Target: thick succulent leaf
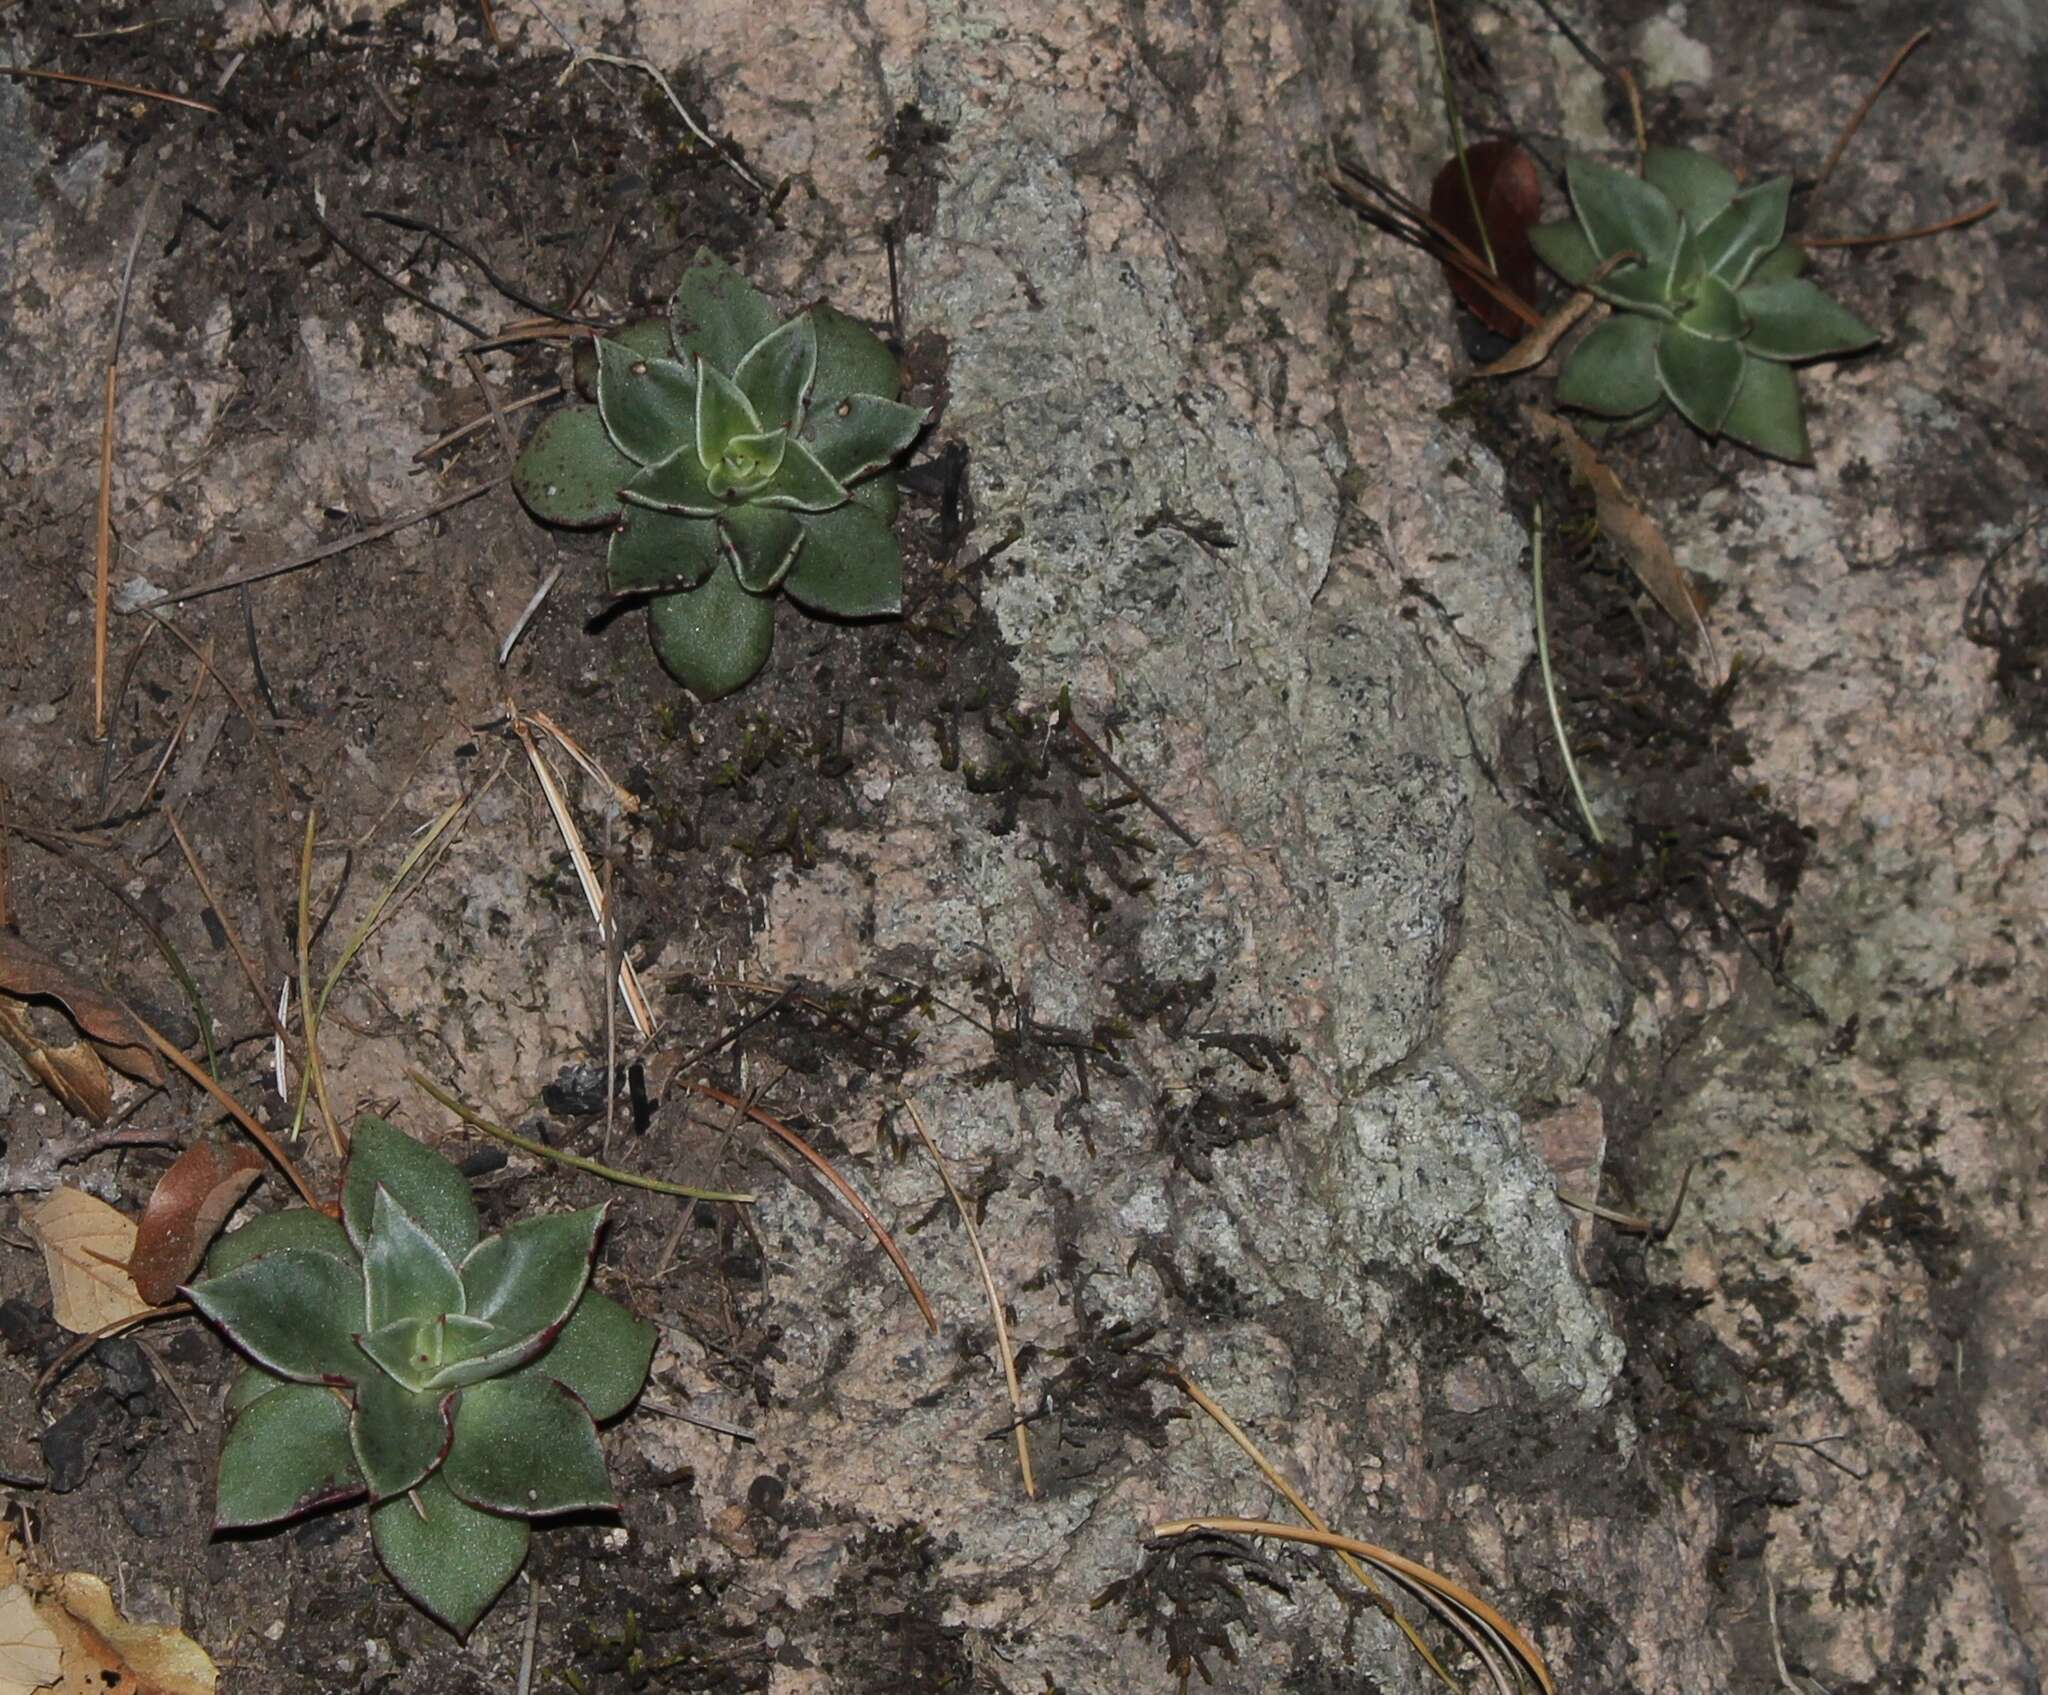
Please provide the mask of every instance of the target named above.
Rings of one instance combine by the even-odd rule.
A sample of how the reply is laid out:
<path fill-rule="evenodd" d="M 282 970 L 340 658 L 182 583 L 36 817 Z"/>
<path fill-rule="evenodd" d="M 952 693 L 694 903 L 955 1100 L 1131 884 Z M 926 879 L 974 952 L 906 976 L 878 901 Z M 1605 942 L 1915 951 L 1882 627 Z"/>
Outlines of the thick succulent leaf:
<path fill-rule="evenodd" d="M 757 674 L 771 652 L 775 599 L 747 593 L 729 567 L 715 570 L 701 587 L 688 593 L 659 597 L 650 603 L 650 629 L 657 656 L 672 676 L 706 702 L 731 695 Z"/>
<path fill-rule="evenodd" d="M 1532 226 L 1528 233 L 1531 244 L 1540 259 L 1568 283 L 1576 287 L 1598 266 L 1599 259 L 1576 217 Z"/>
<path fill-rule="evenodd" d="M 434 1390 L 457 1388 L 505 1375 L 519 1368 L 547 1348 L 557 1332 L 549 1328 L 523 1337 L 495 1325 L 481 1325 L 457 1338 L 454 1327 L 472 1321 L 451 1319 L 447 1322 L 442 1365 L 426 1380 L 425 1387 Z"/>
<path fill-rule="evenodd" d="M 801 440 L 790 439 L 774 479 L 753 499 L 762 505 L 804 512 L 823 512 L 844 504 L 848 498 L 848 490 L 816 457 Z"/>
<path fill-rule="evenodd" d="M 465 1637 L 522 1565 L 531 1536 L 528 1520 L 481 1512 L 458 1500 L 436 1472 L 409 1495 L 397 1497 L 371 1510 L 372 1538 L 380 1559 L 397 1586 L 416 1604 L 459 1637 Z"/>
<path fill-rule="evenodd" d="M 1809 257 L 1806 248 L 1795 241 L 1786 241 L 1759 260 L 1750 273 L 1748 280 L 1749 286 L 1788 280 L 1804 273 Z"/>
<path fill-rule="evenodd" d="M 221 1530 L 271 1524 L 363 1493 L 363 1483 L 355 1468 L 349 1437 L 349 1415 L 339 1396 L 330 1388 L 303 1384 L 281 1384 L 235 1413 L 221 1448 L 214 1528 Z"/>
<path fill-rule="evenodd" d="M 1751 326 L 1744 345 L 1747 352 L 1765 359 L 1783 361 L 1807 359 L 1846 353 L 1878 342 L 1879 334 L 1854 314 L 1803 279 L 1748 284 L 1738 296 Z"/>
<path fill-rule="evenodd" d="M 719 524 L 723 544 L 742 588 L 756 595 L 769 594 L 779 586 L 793 565 L 804 539 L 804 528 L 795 513 L 764 505 L 738 505 L 727 512 Z"/>
<path fill-rule="evenodd" d="M 682 448 L 664 460 L 642 469 L 622 487 L 626 519 L 630 523 L 635 508 L 653 509 L 680 516 L 701 517 L 715 516 L 725 504 L 710 486 L 703 461 L 697 453 L 694 436 Z"/>
<path fill-rule="evenodd" d="M 1698 231 L 1728 206 L 1740 188 L 1734 175 L 1713 158 L 1694 150 L 1652 145 L 1645 154 L 1642 177 L 1666 196 L 1682 216 Z"/>
<path fill-rule="evenodd" d="M 363 1285 L 359 1267 L 317 1250 L 287 1247 L 260 1256 L 219 1277 L 185 1287 L 184 1294 L 246 1354 L 276 1374 L 302 1383 L 346 1383 L 361 1375 L 361 1358 L 351 1338 L 363 1321 Z"/>
<path fill-rule="evenodd" d="M 736 438 L 761 436 L 761 422 L 746 397 L 733 380 L 700 358 L 697 366 L 696 429 L 695 440 L 699 458 L 708 475 L 718 467 Z"/>
<path fill-rule="evenodd" d="M 657 464 L 694 440 L 696 399 L 694 368 L 668 358 L 646 358 L 609 339 L 597 342 L 599 409 L 616 447 L 640 465 Z"/>
<path fill-rule="evenodd" d="M 236 1231 L 216 1239 L 208 1253 L 205 1266 L 209 1276 L 221 1276 L 260 1255 L 287 1246 L 326 1253 L 353 1265 L 357 1253 L 338 1220 L 307 1207 L 295 1207 L 252 1218 Z"/>
<path fill-rule="evenodd" d="M 635 356 L 644 359 L 676 359 L 676 350 L 666 317 L 635 321 L 604 338 L 622 346 Z M 575 343 L 572 355 L 572 377 L 575 393 L 587 402 L 597 402 L 599 368 L 595 339 L 585 338 Z"/>
<path fill-rule="evenodd" d="M 1733 287 L 1741 287 L 1758 261 L 1782 242 L 1789 205 L 1790 178 L 1777 178 L 1741 193 L 1699 232 L 1700 255 L 1705 267 Z"/>
<path fill-rule="evenodd" d="M 415 1487 L 441 1462 L 449 1447 L 453 1392 L 419 1392 L 407 1388 L 380 1373 L 368 1374 L 356 1390 L 356 1404 L 349 1425 L 349 1437 L 358 1470 L 369 1486 L 373 1501 L 381 1501 Z"/>
<path fill-rule="evenodd" d="M 454 1438 L 441 1473 L 450 1489 L 469 1504 L 492 1511 L 527 1517 L 616 1506 L 592 1417 L 578 1400 L 551 1379 L 522 1375 L 485 1382 L 463 1392 L 455 1414 Z"/>
<path fill-rule="evenodd" d="M 519 1373 L 522 1377 L 537 1375 L 558 1382 L 580 1399 L 592 1418 L 601 1421 L 617 1416 L 637 1397 L 646 1381 L 657 1341 L 656 1328 L 595 1288 L 587 1290 L 572 1316 L 551 1347 Z"/>
<path fill-rule="evenodd" d="M 853 486 L 850 492 L 852 502 L 871 512 L 885 524 L 892 524 L 898 512 L 900 499 L 896 475 L 892 472 L 885 472 L 866 479 Z"/>
<path fill-rule="evenodd" d="M 771 304 L 730 266 L 701 248 L 695 261 L 682 278 L 670 305 L 670 322 L 676 345 L 686 359 L 701 357 L 723 373 L 732 373 L 746 353 L 776 328 L 777 314 Z"/>
<path fill-rule="evenodd" d="M 1657 353 L 1658 374 L 1666 395 L 1691 424 L 1710 436 L 1719 433 L 1742 379 L 1745 360 L 1738 342 L 1701 338 L 1673 325 L 1660 336 Z"/>
<path fill-rule="evenodd" d="M 1609 318 L 1586 336 L 1573 351 L 1560 376 L 1556 392 L 1559 404 L 1612 416 L 1631 416 L 1659 402 L 1663 393 L 1657 376 L 1656 353 L 1660 325 L 1644 316 L 1624 314 Z"/>
<path fill-rule="evenodd" d="M 486 1321 L 521 1339 L 558 1331 L 574 1309 L 585 1288 L 608 1206 L 599 1206 L 571 1213 L 546 1215 L 522 1220 L 502 1233 L 479 1244 L 460 1266 L 470 1317 Z"/>
<path fill-rule="evenodd" d="M 806 442 L 819 465 L 842 484 L 851 484 L 894 463 L 910 447 L 930 417 L 929 410 L 871 396 L 849 396 L 828 411 L 812 410 Z"/>
<path fill-rule="evenodd" d="M 385 1187 L 399 1207 L 427 1232 L 451 1260 L 458 1262 L 476 1245 L 480 1232 L 477 1208 L 466 1178 L 440 1155 L 381 1118 L 365 1116 L 356 1120 L 343 1188 L 343 1218 L 350 1240 L 362 1252 L 372 1229 L 376 1190 Z"/>
<path fill-rule="evenodd" d="M 1750 328 L 1750 320 L 1738 295 L 1717 277 L 1710 274 L 1700 279 L 1692 304 L 1678 320 L 1688 332 L 1716 340 L 1740 340 Z"/>
<path fill-rule="evenodd" d="M 592 528 L 616 519 L 619 506 L 618 491 L 637 467 L 614 443 L 596 406 L 566 406 L 548 415 L 529 439 L 514 465 L 511 481 L 516 494 L 532 515 L 543 522 L 571 528 Z"/>
<path fill-rule="evenodd" d="M 1674 242 L 1664 274 L 1663 287 L 1665 300 L 1673 302 L 1688 298 L 1694 293 L 1703 271 L 1696 239 L 1691 221 L 1681 213 L 1678 239 Z"/>
<path fill-rule="evenodd" d="M 1793 462 L 1808 462 L 1812 456 L 1794 370 L 1784 364 L 1751 357 L 1745 361 L 1743 377 L 1733 405 L 1722 422 L 1722 433 L 1761 452 Z"/>
<path fill-rule="evenodd" d="M 812 415 L 831 411 L 850 395 L 869 394 L 893 401 L 901 389 L 901 369 L 894 354 L 871 330 L 832 307 L 821 305 L 811 309 L 818 345 L 817 373 L 808 407 Z"/>
<path fill-rule="evenodd" d="M 629 505 L 622 527 L 613 534 L 608 553 L 608 583 L 615 593 L 657 588 L 672 589 L 692 588 L 703 581 L 721 558 L 716 521 L 708 517 L 685 517 Z M 694 448 L 684 450 L 693 466 L 696 462 Z"/>
<path fill-rule="evenodd" d="M 783 429 L 734 436 L 728 441 L 723 459 L 707 473 L 707 483 L 713 492 L 728 501 L 736 497 L 751 497 L 762 491 L 773 481 L 787 454 L 791 438 Z"/>
<path fill-rule="evenodd" d="M 850 503 L 834 511 L 805 518 L 806 538 L 791 574 L 784 580 L 783 591 L 809 611 L 844 618 L 863 618 L 901 614 L 902 558 L 890 526 L 862 505 Z"/>
<path fill-rule="evenodd" d="M 454 1263 L 427 1232 L 398 1206 L 381 1184 L 374 1199 L 372 1231 L 364 1255 L 367 1324 L 372 1331 L 401 1319 L 426 1320 L 463 1311 L 463 1284 Z"/>
<path fill-rule="evenodd" d="M 789 320 L 748 350 L 735 370 L 735 379 L 765 427 L 793 431 L 800 426 L 817 369 L 817 334 L 811 315 L 807 312 Z"/>
<path fill-rule="evenodd" d="M 442 1340 L 437 1324 L 430 1320 L 401 1319 L 384 1326 L 357 1334 L 353 1340 L 360 1353 L 368 1357 L 383 1374 L 402 1386 L 421 1391 L 441 1362 Z M 358 1373 L 366 1378 L 374 1373 Z"/>
<path fill-rule="evenodd" d="M 262 1396 L 285 1385 L 288 1381 L 253 1364 L 243 1364 L 231 1381 L 223 1405 L 223 1417 L 229 1419 Z"/>
<path fill-rule="evenodd" d="M 1619 266 L 1598 281 L 1589 285 L 1596 296 L 1625 310 L 1646 312 L 1656 317 L 1668 319 L 1672 316 L 1667 303 L 1668 268 L 1631 262 Z"/>
<path fill-rule="evenodd" d="M 1633 250 L 1654 268 L 1661 268 L 1678 236 L 1678 214 L 1671 201 L 1658 189 L 1640 178 L 1576 156 L 1567 162 L 1567 183 L 1574 209 L 1597 255 L 1603 259 L 1625 250 Z"/>

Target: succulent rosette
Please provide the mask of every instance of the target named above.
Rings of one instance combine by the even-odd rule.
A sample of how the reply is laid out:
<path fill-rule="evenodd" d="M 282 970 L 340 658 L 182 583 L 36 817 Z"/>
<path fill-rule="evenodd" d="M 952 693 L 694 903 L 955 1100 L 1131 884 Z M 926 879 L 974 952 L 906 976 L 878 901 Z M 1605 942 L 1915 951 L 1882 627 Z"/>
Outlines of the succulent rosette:
<path fill-rule="evenodd" d="M 891 528 L 898 501 L 893 467 L 929 420 L 927 410 L 902 403 L 899 362 L 877 335 L 829 306 L 817 305 L 787 320 L 730 266 L 701 253 L 676 289 L 667 319 L 639 323 L 579 354 L 579 384 L 595 403 L 562 408 L 545 419 L 514 465 L 513 486 L 534 517 L 562 526 L 611 529 L 607 574 L 614 593 L 647 592 L 656 654 L 679 681 L 706 700 L 729 695 L 757 674 L 771 650 L 778 595 L 811 613 L 845 620 L 892 616 L 901 612 L 902 558 Z"/>
<path fill-rule="evenodd" d="M 362 1118 L 355 1128 L 338 1219 L 305 1207 L 264 1215 L 216 1243 L 187 1297 L 249 1360 L 229 1391 L 214 1522 L 219 1530 L 271 1526 L 326 1505 L 368 1496 L 374 1547 L 394 1582 L 418 1605 L 456 1634 L 465 1636 L 524 1562 L 534 1518 L 616 1506 L 595 1424 L 627 1408 L 644 1384 L 654 1349 L 654 1328 L 588 1284 L 606 1208 L 534 1217 L 486 1239 L 466 1179 L 440 1156 L 381 1119 Z"/>
<path fill-rule="evenodd" d="M 1658 146 L 1648 150 L 1640 178 L 1574 157 L 1565 171 L 1574 216 L 1530 230 L 1536 253 L 1569 283 L 1587 287 L 1616 311 L 1576 345 L 1558 381 L 1559 402 L 1632 425 L 1651 423 L 1671 406 L 1707 436 L 1724 435 L 1778 458 L 1802 462 L 1812 456 L 1794 365 L 1857 351 L 1879 341 L 1880 334 L 1801 276 L 1806 250 L 1784 239 L 1791 179 L 1778 178 L 1744 189 L 1724 166 L 1696 151 Z M 1600 276 L 1603 263 L 1627 255 Z"/>

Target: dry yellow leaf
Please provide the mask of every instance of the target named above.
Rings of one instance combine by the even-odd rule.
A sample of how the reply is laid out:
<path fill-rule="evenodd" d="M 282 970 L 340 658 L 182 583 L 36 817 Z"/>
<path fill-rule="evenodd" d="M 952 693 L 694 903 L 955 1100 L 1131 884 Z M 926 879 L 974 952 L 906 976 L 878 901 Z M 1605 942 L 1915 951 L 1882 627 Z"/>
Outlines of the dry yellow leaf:
<path fill-rule="evenodd" d="M 62 1576 L 44 1605 L 44 1616 L 63 1640 L 63 1680 L 56 1695 L 169 1695 L 215 1695 L 218 1669 L 200 1646 L 175 1627 L 132 1623 L 118 1613 L 107 1585 L 96 1576 L 75 1572 Z"/>
<path fill-rule="evenodd" d="M 57 1636 L 41 1618 L 28 1591 L 17 1582 L 0 1589 L 0 1695 L 28 1695 L 55 1682 L 61 1674 L 61 1649 Z"/>
<path fill-rule="evenodd" d="M 30 1224 L 42 1247 L 52 1291 L 52 1313 L 57 1325 L 83 1335 L 149 1310 L 125 1267 L 133 1254 L 136 1235 L 135 1223 L 109 1205 L 77 1189 L 59 1188 L 29 1214 Z"/>

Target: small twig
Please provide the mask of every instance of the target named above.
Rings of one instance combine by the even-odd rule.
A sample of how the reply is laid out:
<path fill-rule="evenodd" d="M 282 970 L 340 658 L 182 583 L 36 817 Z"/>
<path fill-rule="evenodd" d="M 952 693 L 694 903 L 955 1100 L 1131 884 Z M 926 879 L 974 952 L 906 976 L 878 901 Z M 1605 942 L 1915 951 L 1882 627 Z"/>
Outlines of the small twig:
<path fill-rule="evenodd" d="M 1810 208 L 1824 189 L 1851 140 L 1860 128 L 1876 101 L 1910 55 L 1931 38 L 1934 32 L 1931 28 L 1923 27 L 1902 46 L 1847 123 L 1826 159 L 1816 181 L 1808 203 Z"/>
<path fill-rule="evenodd" d="M 280 1169 L 307 1204 L 317 1210 L 332 1213 L 316 1197 L 294 1161 L 266 1128 L 243 1108 L 209 1075 L 145 1020 L 135 1014 L 138 1026 L 154 1047 L 230 1114 Z"/>
<path fill-rule="evenodd" d="M 209 677 L 210 666 L 203 663 L 196 668 L 192 687 L 188 699 L 134 810 L 139 812 L 148 807 L 163 777 L 187 732 Z M 212 644 L 210 637 L 207 644 L 207 654 L 211 656 Z"/>
<path fill-rule="evenodd" d="M 1843 248 L 1891 244 L 1924 238 L 1952 231 L 1976 222 L 2000 209 L 2003 200 L 1992 198 L 1970 209 L 1938 222 L 1902 231 L 1887 231 L 1855 236 L 1799 236 L 1797 244 L 1807 248 Z"/>
<path fill-rule="evenodd" d="M 119 360 L 135 267 L 161 184 L 152 182 L 139 215 L 124 266 L 104 377 L 95 558 L 93 713 L 93 740 L 101 740 L 106 732 L 105 690 L 112 549 L 112 480 L 115 416 Z"/>
<path fill-rule="evenodd" d="M 189 840 L 184 832 L 174 809 L 167 806 L 164 810 L 165 820 L 208 907 L 212 911 L 260 1009 L 271 1024 L 275 1036 L 281 1042 L 287 1039 L 282 1023 L 271 1011 L 269 1000 L 254 965 L 227 911 L 212 888 Z"/>
<path fill-rule="evenodd" d="M 494 423 L 494 415 L 489 411 L 447 432 L 415 453 L 412 458 L 416 464 L 426 464 L 436 456 Z M 498 416 L 505 417 L 540 403 L 561 397 L 565 391 L 561 384 L 556 385 L 509 402 L 501 402 L 496 409 Z M 486 349 L 478 348 L 469 351 L 481 351 Z"/>
<path fill-rule="evenodd" d="M 190 1313 L 194 1310 L 190 1303 L 180 1300 L 126 1315 L 79 1337 L 66 1347 L 35 1380 L 32 1393 L 38 1398 L 73 1365 L 102 1341 L 143 1323 Z"/>
<path fill-rule="evenodd" d="M 649 76 L 659 85 L 673 107 L 691 133 L 754 190 L 765 197 L 769 191 L 733 154 L 706 131 L 681 101 L 663 73 L 649 61 L 591 50 L 572 43 L 573 59 L 560 78 L 563 82 L 585 63 L 594 63 L 641 71 Z"/>
<path fill-rule="evenodd" d="M 489 417 L 495 425 L 507 463 L 518 457 L 518 444 L 513 436 L 478 354 L 465 348 L 461 355 L 485 403 Z"/>
<path fill-rule="evenodd" d="M 196 1434 L 199 1429 L 199 1423 L 185 1395 L 164 1358 L 152 1344 L 138 1335 L 133 1341 L 148 1360 L 178 1406 L 191 1431 Z"/>
<path fill-rule="evenodd" d="M 540 1586 L 529 1571 L 526 1575 L 528 1602 L 522 1640 L 516 1695 L 529 1695 L 535 1658 L 540 1597 Z M 489 0 L 483 0 L 486 20 L 490 21 Z M 496 36 L 494 24 L 491 32 L 495 43 Z"/>
<path fill-rule="evenodd" d="M 206 102 L 167 92 L 106 79 L 45 69 L 11 65 L 0 65 L 0 74 L 17 78 L 46 80 L 86 87 L 105 92 L 159 101 L 217 115 L 221 109 Z"/>
<path fill-rule="evenodd" d="M 1822 1444 L 1851 1440 L 1846 1434 L 1832 1434 L 1816 1438 L 1804 1439 L 1772 1437 L 1773 1446 L 1785 1446 L 1803 1449 L 1858 1482 L 1867 1482 L 1871 1474 L 1868 1468 L 1860 1471 L 1826 1451 Z"/>
<path fill-rule="evenodd" d="M 956 1185 L 945 1160 L 929 1132 L 915 1103 L 907 1098 L 903 1100 L 918 1135 L 934 1163 L 966 1231 L 991 1312 L 998 1352 L 1012 1409 L 1014 1431 L 1024 1492 L 1028 1499 L 1037 1499 L 1023 1400 L 1005 1315 L 1003 1300 L 984 1251 L 973 1213 Z"/>
<path fill-rule="evenodd" d="M 1639 88 L 1631 72 L 1624 67 L 1618 67 L 1615 74 L 1623 86 L 1630 106 L 1637 149 L 1638 171 L 1646 160 L 1648 144 L 1644 111 Z"/>
<path fill-rule="evenodd" d="M 317 808 L 308 806 L 297 887 L 296 953 L 300 988 L 300 1024 L 304 1043 L 305 1059 L 293 1129 L 295 1137 L 303 1115 L 308 1087 L 316 1100 L 338 1161 L 345 1156 L 345 1146 L 328 1098 L 318 1044 L 318 1025 L 324 1010 L 324 996 L 316 1003 L 310 965 L 312 930 L 310 892 Z"/>
<path fill-rule="evenodd" d="M 1653 1243 L 1662 1243 L 1675 1229 L 1698 1159 L 1688 1162 L 1672 1201 L 1661 1221 L 1641 1215 L 1621 1211 L 1556 1190 L 1556 1197 L 1561 1204 L 1599 1219 L 1628 1234 L 1642 1235 Z"/>
<path fill-rule="evenodd" d="M 758 1441 L 756 1434 L 740 1426 L 705 1415 L 695 1413 L 643 1394 L 639 1403 L 643 1407 L 660 1414 L 746 1442 L 753 1443 Z"/>
<path fill-rule="evenodd" d="M 1073 713 L 1069 691 L 1064 686 L 1055 712 L 1059 724 L 1078 740 L 1101 764 L 1123 783 L 1145 808 L 1190 847 L 1199 848 L 1202 844 L 1155 800 L 1126 770 L 1080 727 Z"/>
<path fill-rule="evenodd" d="M 518 306 L 545 318 L 595 329 L 603 327 L 594 320 L 583 319 L 559 312 L 506 282 L 478 252 L 439 227 L 420 219 L 390 210 L 364 209 L 362 216 L 412 232 L 427 235 L 453 249 L 476 266 L 490 286 Z"/>
<path fill-rule="evenodd" d="M 160 596 L 135 608 L 137 612 L 148 612 L 306 568 L 367 543 L 381 540 L 498 488 L 509 479 L 502 475 L 468 486 L 378 526 L 321 545 L 295 557 L 250 571 L 232 574 L 189 588 Z"/>

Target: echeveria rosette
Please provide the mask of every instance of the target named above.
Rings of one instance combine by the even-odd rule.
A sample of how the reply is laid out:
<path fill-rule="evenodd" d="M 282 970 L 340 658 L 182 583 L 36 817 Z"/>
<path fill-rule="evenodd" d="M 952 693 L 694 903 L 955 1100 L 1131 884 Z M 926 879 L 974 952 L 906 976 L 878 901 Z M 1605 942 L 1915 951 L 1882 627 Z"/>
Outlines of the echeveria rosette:
<path fill-rule="evenodd" d="M 383 1121 L 366 1117 L 356 1125 L 338 1220 L 304 1207 L 260 1217 L 214 1245 L 205 1278 L 184 1293 L 251 1361 L 230 1387 L 216 1507 L 217 1530 L 272 1526 L 323 1506 L 368 1496 L 374 1544 L 393 1580 L 421 1609 L 464 1636 L 524 1562 L 532 1518 L 615 1505 L 594 1424 L 625 1410 L 644 1384 L 656 1339 L 653 1328 L 587 1284 L 605 1208 L 532 1218 L 485 1239 L 466 1180 L 447 1161 Z"/>
<path fill-rule="evenodd" d="M 1791 182 L 1783 177 L 1743 189 L 1723 166 L 1697 151 L 1650 148 L 1639 178 L 1575 157 L 1566 166 L 1573 217 L 1531 229 L 1534 250 L 1569 283 L 1587 286 L 1616 311 L 1575 347 L 1559 378 L 1558 401 L 1632 426 L 1653 423 L 1669 405 L 1709 437 L 1724 434 L 1767 454 L 1797 462 L 1811 455 L 1793 364 L 1855 352 L 1880 340 L 1878 333 L 1800 276 L 1805 250 L 1784 238 Z M 1596 279 L 1600 265 L 1620 254 L 1635 254 Z"/>
<path fill-rule="evenodd" d="M 810 613 L 849 619 L 896 615 L 901 608 L 902 560 L 890 526 L 897 506 L 893 467 L 923 428 L 929 413 L 898 401 L 902 378 L 896 359 L 872 332 L 822 304 L 781 323 L 767 300 L 728 265 L 701 253 L 674 293 L 668 320 L 637 323 L 578 358 L 579 385 L 594 403 L 561 409 L 544 421 L 514 466 L 514 487 L 537 518 L 564 526 L 611 528 L 607 575 L 613 592 L 647 592 L 656 652 L 676 678 L 705 700 L 727 696 L 755 676 L 771 650 L 776 596 L 784 593 Z"/>

